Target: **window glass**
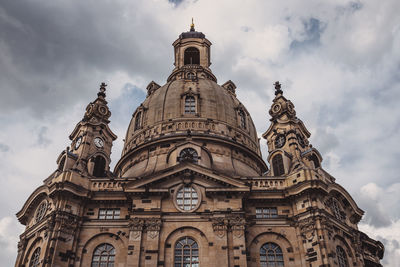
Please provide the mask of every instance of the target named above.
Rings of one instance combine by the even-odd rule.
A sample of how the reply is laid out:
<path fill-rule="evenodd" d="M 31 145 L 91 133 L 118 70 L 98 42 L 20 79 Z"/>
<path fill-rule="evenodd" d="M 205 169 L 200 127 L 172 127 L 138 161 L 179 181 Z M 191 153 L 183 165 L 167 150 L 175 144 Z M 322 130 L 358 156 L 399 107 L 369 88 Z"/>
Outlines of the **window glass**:
<path fill-rule="evenodd" d="M 199 265 L 199 252 L 198 245 L 196 241 L 189 237 L 183 237 L 176 243 L 174 251 L 174 266 L 177 267 L 198 267 Z"/>
<path fill-rule="evenodd" d="M 273 243 L 265 243 L 260 249 L 260 265 L 263 266 L 270 266 L 279 267 L 284 266 L 284 264 L 283 253 L 281 249 L 277 244 Z"/>
<path fill-rule="evenodd" d="M 29 265 L 29 267 L 38 267 L 40 263 L 40 258 L 41 248 L 39 247 L 37 248 L 36 248 L 32 255 Z"/>
<path fill-rule="evenodd" d="M 113 246 L 109 244 L 105 243 L 100 245 L 95 249 L 95 250 L 93 254 L 91 265 L 91 267 L 114 267 L 115 259 L 115 250 Z"/>
<path fill-rule="evenodd" d="M 336 250 L 337 258 L 339 266 L 340 267 L 347 267 L 349 266 L 348 263 L 346 254 L 343 248 L 339 246 L 337 246 Z"/>
<path fill-rule="evenodd" d="M 195 114 L 196 112 L 196 106 L 195 97 L 193 96 L 186 96 L 185 101 L 185 108 L 184 113 L 187 114 Z"/>
<path fill-rule="evenodd" d="M 99 214 L 98 218 L 101 219 L 108 219 L 106 220 L 115 219 L 119 219 L 120 217 L 120 209 L 114 208 L 116 209 L 99 209 Z"/>
<path fill-rule="evenodd" d="M 178 207 L 182 210 L 189 211 L 195 209 L 197 205 L 199 200 L 197 191 L 191 186 L 184 186 L 179 189 L 176 195 L 176 203 Z"/>
<path fill-rule="evenodd" d="M 277 208 L 275 207 L 267 207 L 263 208 L 256 208 L 256 218 L 260 219 L 267 218 L 277 218 L 278 216 L 277 212 Z"/>
<path fill-rule="evenodd" d="M 44 200 L 44 202 L 43 200 L 37 209 L 35 217 L 35 221 L 38 222 L 43 219 L 43 218 L 45 215 L 47 210 L 48 204 L 46 200 Z"/>

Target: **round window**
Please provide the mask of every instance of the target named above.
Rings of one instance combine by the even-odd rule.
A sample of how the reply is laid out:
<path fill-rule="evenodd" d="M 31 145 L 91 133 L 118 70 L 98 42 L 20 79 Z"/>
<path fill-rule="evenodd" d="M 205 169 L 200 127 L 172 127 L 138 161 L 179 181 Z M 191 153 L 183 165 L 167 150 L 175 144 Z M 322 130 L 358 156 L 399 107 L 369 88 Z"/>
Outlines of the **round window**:
<path fill-rule="evenodd" d="M 38 222 L 43 219 L 43 218 L 45 215 L 47 210 L 48 204 L 46 200 L 45 200 L 42 202 L 41 203 L 37 209 L 35 217 L 36 222 Z"/>
<path fill-rule="evenodd" d="M 198 207 L 200 203 L 200 195 L 194 186 L 190 185 L 185 185 L 180 187 L 177 191 L 175 195 L 175 203 L 178 209 L 182 211 L 187 212 L 193 211 L 198 208 Z"/>

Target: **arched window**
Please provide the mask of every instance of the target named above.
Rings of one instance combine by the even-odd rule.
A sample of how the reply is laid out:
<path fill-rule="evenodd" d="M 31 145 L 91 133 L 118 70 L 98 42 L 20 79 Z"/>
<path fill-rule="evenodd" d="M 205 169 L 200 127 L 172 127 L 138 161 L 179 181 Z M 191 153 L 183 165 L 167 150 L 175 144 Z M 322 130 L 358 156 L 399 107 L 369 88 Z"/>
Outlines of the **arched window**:
<path fill-rule="evenodd" d="M 100 245 L 95 249 L 95 250 L 93 254 L 91 265 L 91 267 L 114 267 L 115 259 L 115 250 L 113 246 L 109 244 L 105 243 Z"/>
<path fill-rule="evenodd" d="M 178 158 L 179 162 L 183 162 L 187 161 L 189 162 L 198 163 L 198 153 L 192 148 L 184 148 L 180 153 Z"/>
<path fill-rule="evenodd" d="M 277 155 L 273 157 L 272 161 L 273 171 L 275 176 L 279 176 L 284 174 L 285 173 L 283 161 L 282 156 L 281 154 L 277 154 Z"/>
<path fill-rule="evenodd" d="M 194 47 L 190 47 L 186 49 L 184 53 L 184 65 L 193 64 L 200 64 L 200 53 L 198 49 Z"/>
<path fill-rule="evenodd" d="M 94 163 L 93 176 L 98 177 L 104 177 L 105 175 L 105 170 L 106 160 L 101 156 L 96 156 L 94 160 Z"/>
<path fill-rule="evenodd" d="M 265 243 L 260 249 L 260 265 L 263 266 L 270 266 L 279 267 L 284 266 L 284 262 L 282 249 L 276 244 L 274 243 Z"/>
<path fill-rule="evenodd" d="M 336 219 L 340 220 L 344 220 L 345 218 L 345 217 L 337 200 L 336 199 L 332 199 L 332 203 L 331 208 L 333 212 L 335 217 L 336 217 Z"/>
<path fill-rule="evenodd" d="M 135 128 L 133 129 L 137 130 L 141 128 L 141 117 L 142 113 L 140 112 L 138 112 L 135 118 Z"/>
<path fill-rule="evenodd" d="M 348 267 L 349 265 L 348 266 L 347 256 L 343 248 L 339 246 L 337 246 L 336 249 L 337 258 L 339 266 L 340 267 Z"/>
<path fill-rule="evenodd" d="M 195 97 L 193 96 L 186 96 L 185 101 L 185 114 L 195 114 L 196 112 L 196 104 Z"/>
<path fill-rule="evenodd" d="M 319 160 L 318 159 L 316 155 L 314 154 L 312 154 L 309 158 L 309 160 L 313 162 L 314 163 L 314 167 L 317 168 L 321 167 L 320 166 Z"/>
<path fill-rule="evenodd" d="M 199 195 L 195 188 L 191 186 L 183 186 L 177 191 L 176 198 L 176 203 L 179 208 L 180 209 L 184 211 L 189 211 L 194 210 L 197 206 L 199 202 Z"/>
<path fill-rule="evenodd" d="M 36 248 L 32 255 L 29 265 L 29 267 L 38 267 L 40 263 L 40 258 L 41 248 L 39 247 L 37 248 Z"/>
<path fill-rule="evenodd" d="M 43 201 L 42 201 L 38 208 L 37 208 L 35 217 L 35 221 L 37 222 L 41 221 L 44 217 L 47 211 L 48 205 L 47 201 L 45 200 Z"/>
<path fill-rule="evenodd" d="M 243 129 L 246 129 L 247 128 L 246 117 L 246 116 L 243 110 L 240 110 L 239 112 L 240 120 L 240 124 Z"/>
<path fill-rule="evenodd" d="M 188 266 L 193 267 L 199 267 L 199 250 L 198 245 L 196 241 L 189 237 L 184 237 L 179 240 L 178 241 L 175 246 L 174 257 L 174 267 L 184 267 Z"/>

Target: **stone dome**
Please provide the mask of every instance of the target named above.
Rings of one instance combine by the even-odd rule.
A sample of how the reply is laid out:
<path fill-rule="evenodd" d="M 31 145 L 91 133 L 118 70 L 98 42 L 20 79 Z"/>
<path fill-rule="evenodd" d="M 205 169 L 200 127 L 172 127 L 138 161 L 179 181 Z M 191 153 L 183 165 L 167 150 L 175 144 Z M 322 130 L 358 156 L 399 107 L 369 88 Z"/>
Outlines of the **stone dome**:
<path fill-rule="evenodd" d="M 204 37 L 183 38 L 183 33 L 175 43 L 175 68 L 169 77 L 166 84 L 161 86 L 152 81 L 147 87 L 148 94 L 144 101 L 135 111 L 127 131 L 122 156 L 116 167 L 115 172 L 122 177 L 139 177 L 151 174 L 173 166 L 182 163 L 182 151 L 191 151 L 195 158 L 191 162 L 232 177 L 260 175 L 268 169 L 261 156 L 259 141 L 255 127 L 250 115 L 246 109 L 236 97 L 235 91 L 236 87 L 230 80 L 221 86 L 216 83 L 216 79 L 209 68 L 209 50 L 211 43 Z"/>

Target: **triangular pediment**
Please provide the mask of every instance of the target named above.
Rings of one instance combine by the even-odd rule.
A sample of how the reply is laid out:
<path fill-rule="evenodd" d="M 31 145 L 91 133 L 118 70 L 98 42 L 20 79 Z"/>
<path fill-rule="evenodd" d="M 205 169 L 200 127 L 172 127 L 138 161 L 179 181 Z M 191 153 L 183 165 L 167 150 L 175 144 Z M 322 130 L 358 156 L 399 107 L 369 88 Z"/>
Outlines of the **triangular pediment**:
<path fill-rule="evenodd" d="M 134 181 L 127 183 L 124 188 L 125 193 L 146 191 L 149 192 L 166 191 L 177 183 L 179 183 L 186 179 L 191 179 L 200 184 L 209 190 L 214 191 L 228 190 L 229 191 L 249 191 L 249 187 L 244 182 L 237 179 L 216 173 L 211 170 L 192 163 L 182 163 L 171 168 L 164 170 L 161 172 L 140 178 Z"/>

